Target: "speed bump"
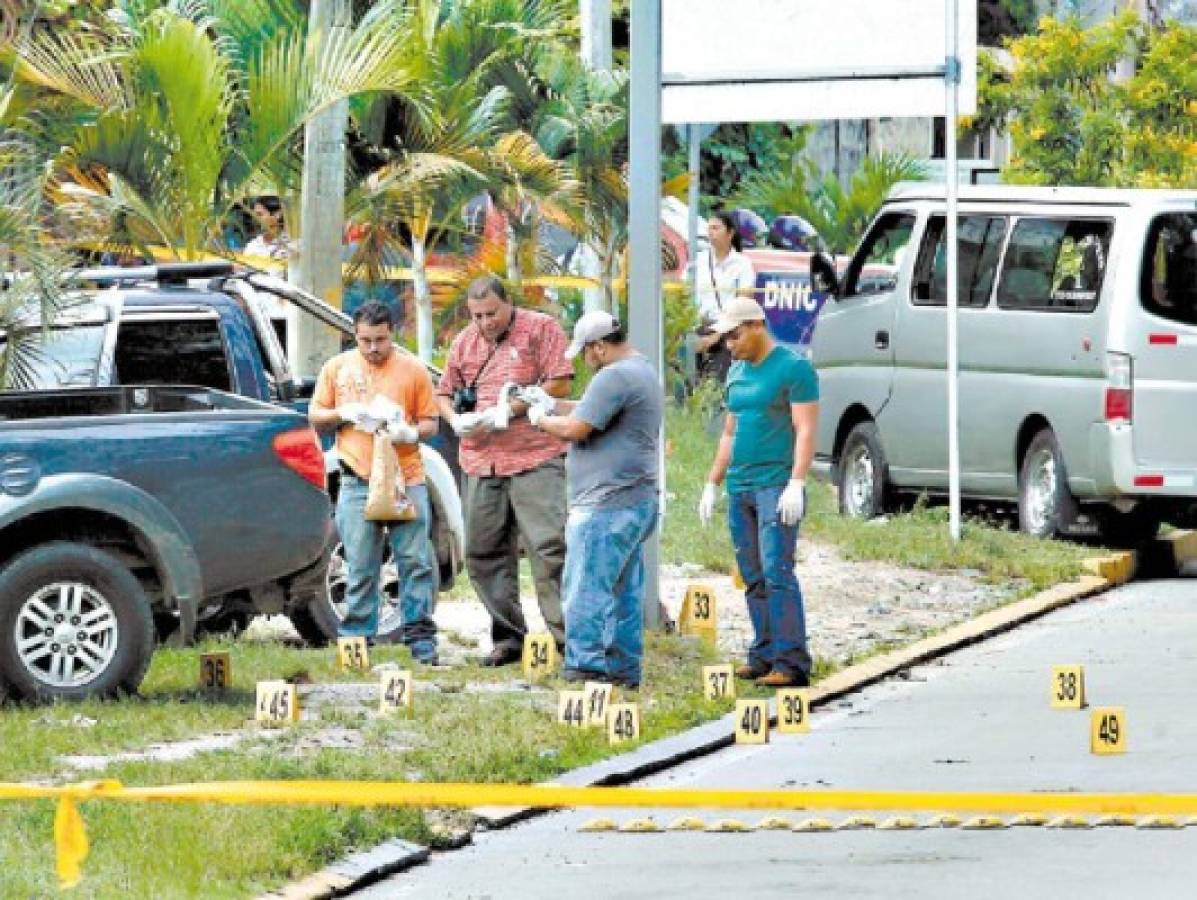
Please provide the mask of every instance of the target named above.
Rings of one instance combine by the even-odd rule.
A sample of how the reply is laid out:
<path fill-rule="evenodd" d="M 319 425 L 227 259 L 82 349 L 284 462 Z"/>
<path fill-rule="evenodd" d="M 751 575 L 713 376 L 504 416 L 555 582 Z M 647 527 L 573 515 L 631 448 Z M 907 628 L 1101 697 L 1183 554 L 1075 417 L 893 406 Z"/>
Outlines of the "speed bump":
<path fill-rule="evenodd" d="M 741 820 L 728 818 L 730 819 L 719 819 L 706 826 L 705 831 L 709 832 L 730 833 L 746 833 L 754 830 L 751 826 Z"/>
<path fill-rule="evenodd" d="M 683 816 L 672 821 L 665 829 L 669 831 L 703 831 L 706 826 L 704 820 L 691 816 Z"/>
<path fill-rule="evenodd" d="M 883 821 L 877 826 L 878 830 L 917 830 L 923 827 L 917 818 L 906 816 L 895 816 Z"/>
<path fill-rule="evenodd" d="M 793 831 L 801 833 L 828 832 L 833 831 L 833 826 L 831 822 L 822 818 L 808 818 L 799 822 L 794 826 Z"/>
<path fill-rule="evenodd" d="M 651 833 L 660 832 L 664 829 L 651 817 L 637 818 L 628 821 L 618 827 L 619 833 Z"/>

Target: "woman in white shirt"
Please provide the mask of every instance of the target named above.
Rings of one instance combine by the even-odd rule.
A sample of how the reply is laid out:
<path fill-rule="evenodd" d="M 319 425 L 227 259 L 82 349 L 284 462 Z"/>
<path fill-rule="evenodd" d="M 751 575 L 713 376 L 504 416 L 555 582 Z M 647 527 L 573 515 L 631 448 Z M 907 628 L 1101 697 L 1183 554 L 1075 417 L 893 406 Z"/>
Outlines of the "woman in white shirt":
<path fill-rule="evenodd" d="M 709 247 L 697 255 L 695 277 L 696 301 L 700 323 L 696 348 L 698 352 L 698 372 L 723 379 L 730 364 L 730 356 L 719 335 L 707 331 L 706 327 L 718 317 L 726 303 L 738 294 L 744 293 L 750 296 L 756 281 L 755 271 L 751 262 L 742 252 L 742 244 L 732 212 L 720 210 L 712 214 L 707 222 Z"/>

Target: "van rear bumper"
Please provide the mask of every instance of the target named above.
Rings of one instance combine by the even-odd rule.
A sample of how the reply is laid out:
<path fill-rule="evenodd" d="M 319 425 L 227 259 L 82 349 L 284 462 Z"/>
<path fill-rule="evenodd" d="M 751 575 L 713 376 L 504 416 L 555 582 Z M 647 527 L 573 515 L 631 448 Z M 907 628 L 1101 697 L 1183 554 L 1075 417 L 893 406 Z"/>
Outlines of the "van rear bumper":
<path fill-rule="evenodd" d="M 1139 499 L 1152 497 L 1167 498 L 1197 498 L 1197 465 L 1183 468 L 1146 466 L 1137 462 L 1134 455 L 1133 426 L 1096 423 L 1090 429 L 1090 467 L 1093 474 L 1094 499 L 1112 499 L 1116 498 Z"/>

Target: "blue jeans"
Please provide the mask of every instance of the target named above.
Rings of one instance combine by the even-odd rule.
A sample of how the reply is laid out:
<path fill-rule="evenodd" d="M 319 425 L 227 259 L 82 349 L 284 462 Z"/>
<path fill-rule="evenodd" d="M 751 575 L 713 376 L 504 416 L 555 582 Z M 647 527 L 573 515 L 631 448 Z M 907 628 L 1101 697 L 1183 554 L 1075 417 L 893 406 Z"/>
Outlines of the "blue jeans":
<path fill-rule="evenodd" d="M 345 472 L 341 479 L 336 511 L 336 524 L 343 545 L 347 571 L 346 612 L 339 629 L 340 636 L 373 636 L 377 632 L 380 603 L 380 579 L 385 537 L 388 533 L 399 582 L 403 623 L 401 637 L 417 660 L 429 660 L 436 656 L 436 627 L 432 617 L 434 584 L 430 524 L 431 519 L 427 487 L 422 484 L 407 486 L 407 495 L 417 507 L 418 517 L 408 521 L 387 523 L 368 521 L 363 517 L 369 484 Z"/>
<path fill-rule="evenodd" d="M 755 669 L 780 671 L 790 675 L 800 672 L 810 676 L 811 659 L 807 646 L 803 599 L 794 567 L 798 527 L 781 525 L 776 506 L 785 486 L 777 486 L 729 494 L 729 524 L 738 568 L 745 583 L 747 604 L 755 635 L 748 657 L 748 664 Z"/>
<path fill-rule="evenodd" d="M 575 507 L 570 511 L 566 526 L 566 557 L 563 578 L 563 610 L 565 626 L 565 668 L 589 671 L 632 684 L 640 684 L 643 649 L 642 603 L 645 583 L 643 544 L 656 528 L 657 503 L 654 497 L 625 507 Z"/>

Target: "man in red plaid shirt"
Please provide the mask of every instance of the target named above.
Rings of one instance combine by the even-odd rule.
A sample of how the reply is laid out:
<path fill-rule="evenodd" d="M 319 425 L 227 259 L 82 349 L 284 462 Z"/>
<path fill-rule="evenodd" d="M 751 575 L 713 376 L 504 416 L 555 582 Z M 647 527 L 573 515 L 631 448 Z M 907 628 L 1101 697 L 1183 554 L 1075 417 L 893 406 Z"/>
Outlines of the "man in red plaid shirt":
<path fill-rule="evenodd" d="M 454 340 L 437 393 L 440 411 L 461 438 L 459 462 L 467 477 L 465 504 L 467 568 L 475 590 L 492 617 L 492 650 L 481 662 L 493 667 L 518 661 L 527 628 L 520 604 L 518 570 L 520 542 L 528 555 L 541 612 L 560 649 L 565 644 L 560 593 L 565 554 L 566 491 L 563 442 L 533 428 L 526 418 L 527 404 L 518 400 L 510 401 L 510 415 L 505 424 L 499 411 L 500 391 L 507 384 L 539 388 L 552 397 L 568 397 L 574 369 L 563 355 L 569 340 L 555 318 L 512 305 L 500 280 L 490 276 L 475 280 L 466 291 L 471 323 Z"/>

